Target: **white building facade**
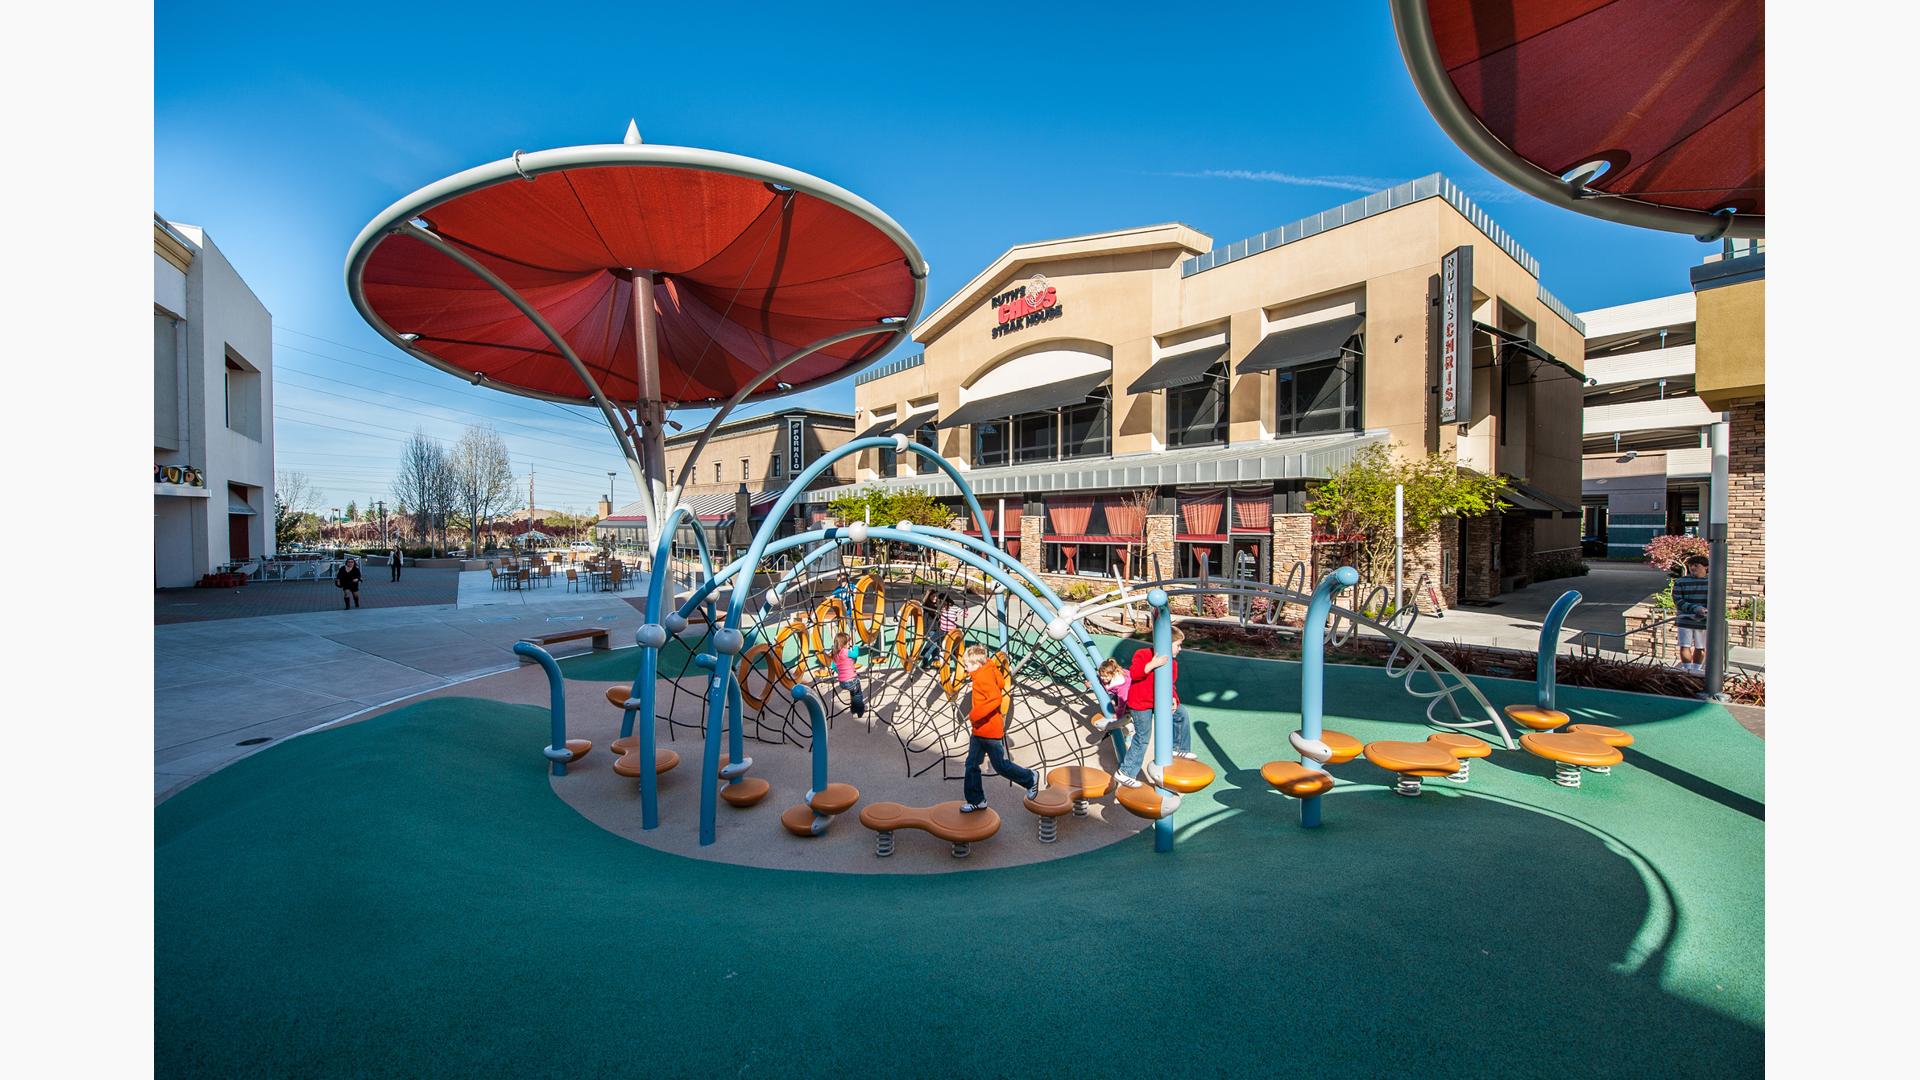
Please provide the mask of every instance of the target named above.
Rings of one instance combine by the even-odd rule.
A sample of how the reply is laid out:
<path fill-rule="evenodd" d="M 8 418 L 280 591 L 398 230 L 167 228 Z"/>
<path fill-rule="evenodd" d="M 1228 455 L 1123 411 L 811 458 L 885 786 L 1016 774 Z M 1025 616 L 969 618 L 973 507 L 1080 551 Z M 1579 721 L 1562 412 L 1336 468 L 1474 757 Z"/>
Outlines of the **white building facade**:
<path fill-rule="evenodd" d="M 156 588 L 189 586 L 226 564 L 260 559 L 274 554 L 273 497 L 272 316 L 202 229 L 154 216 L 154 431 L 155 437 L 154 576 Z"/>
<path fill-rule="evenodd" d="M 1695 384 L 1696 296 L 1688 292 L 1579 313 L 1587 328 L 1587 374 L 1593 383 L 1586 389 L 1583 413 L 1583 544 L 1592 556 L 1635 557 L 1653 537 L 1664 534 L 1705 535 L 1702 511 L 1708 504 L 1709 452 L 1706 448 L 1706 427 L 1720 418 L 1697 394 Z"/>

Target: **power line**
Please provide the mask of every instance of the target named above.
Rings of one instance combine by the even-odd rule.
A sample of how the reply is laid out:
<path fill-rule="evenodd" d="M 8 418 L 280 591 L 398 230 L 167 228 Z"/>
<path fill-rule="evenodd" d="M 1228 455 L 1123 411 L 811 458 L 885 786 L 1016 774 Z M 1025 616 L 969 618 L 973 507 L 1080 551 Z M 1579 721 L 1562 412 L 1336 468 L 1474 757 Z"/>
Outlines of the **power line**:
<path fill-rule="evenodd" d="M 358 436 L 405 444 L 414 433 L 405 429 L 295 406 L 276 403 L 276 422 L 283 419 L 287 422 L 337 431 Z M 365 431 L 343 428 L 293 417 L 281 417 L 277 414 L 283 409 L 386 431 L 398 432 L 406 438 L 395 435 L 382 435 L 374 431 Z M 587 464 L 576 460 L 547 458 L 544 462 L 557 471 L 598 481 L 605 476 L 605 469 L 597 473 L 554 466 L 552 462 L 557 461 L 562 465 L 581 466 Z M 528 458 L 531 463 L 537 465 L 543 463 L 542 459 Z"/>
<path fill-rule="evenodd" d="M 417 415 L 420 408 L 432 408 L 474 417 L 491 423 L 513 428 L 524 428 L 560 438 L 570 438 L 566 434 L 501 420 L 479 413 L 436 403 L 414 403 L 413 409 L 399 408 L 312 387 L 296 382 L 286 382 L 287 385 L 310 392 L 328 395 L 371 407 Z M 291 372 L 306 378 L 319 379 L 363 391 L 368 394 L 394 398 L 403 401 L 407 399 L 395 394 L 305 372 Z M 567 448 L 591 451 L 597 449 L 584 443 L 568 443 Z M 517 436 L 532 441 L 541 441 L 527 435 Z M 433 418 L 446 420 L 446 416 Z"/>
<path fill-rule="evenodd" d="M 284 342 L 275 342 L 279 347 L 329 361 L 329 362 L 370 372 L 388 379 L 396 379 L 448 392 L 459 392 L 460 387 L 447 383 L 417 378 L 356 363 L 325 353 Z M 564 416 L 600 430 L 605 430 L 605 423 L 595 416 L 572 412 L 558 403 L 542 401 L 537 403 L 547 405 Z M 496 404 L 542 415 L 546 414 L 532 407 L 534 402 L 523 403 L 518 401 L 502 400 Z M 313 374 L 299 369 L 291 369 L 303 374 Z M 380 354 L 366 353 L 375 356 Z"/>

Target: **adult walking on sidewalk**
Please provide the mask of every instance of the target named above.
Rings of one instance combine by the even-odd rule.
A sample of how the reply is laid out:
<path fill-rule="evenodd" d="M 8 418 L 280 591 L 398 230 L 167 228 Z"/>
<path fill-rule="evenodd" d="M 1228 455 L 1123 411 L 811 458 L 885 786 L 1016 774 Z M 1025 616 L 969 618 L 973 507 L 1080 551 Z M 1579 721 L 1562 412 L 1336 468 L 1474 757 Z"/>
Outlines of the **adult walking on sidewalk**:
<path fill-rule="evenodd" d="M 360 607 L 359 591 L 363 573 L 356 560 L 350 556 L 336 573 L 336 585 L 342 590 L 344 607 L 351 609 Z"/>
<path fill-rule="evenodd" d="M 400 581 L 402 556 L 397 546 L 390 551 L 389 559 L 390 563 L 390 581 L 395 582 Z"/>

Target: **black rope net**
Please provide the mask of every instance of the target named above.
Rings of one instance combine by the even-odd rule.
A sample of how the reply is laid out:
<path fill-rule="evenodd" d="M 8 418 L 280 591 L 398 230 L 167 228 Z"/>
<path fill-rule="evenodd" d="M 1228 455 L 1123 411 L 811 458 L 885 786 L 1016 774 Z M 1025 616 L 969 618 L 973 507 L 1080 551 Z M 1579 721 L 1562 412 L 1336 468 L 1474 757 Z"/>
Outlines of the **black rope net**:
<path fill-rule="evenodd" d="M 1086 761 L 1092 750 L 1088 720 L 1098 708 L 1067 646 L 1047 635 L 1044 619 L 978 572 L 938 556 L 917 560 L 896 550 L 891 560 L 824 562 L 783 587 L 777 601 L 768 605 L 765 592 L 753 597 L 745 611 L 759 617 L 743 628 L 744 648 L 733 660 L 742 698 L 742 734 L 757 743 L 811 748 L 812 720 L 807 710 L 791 698 L 789 687 L 802 681 L 819 696 L 829 724 L 852 723 L 884 729 L 898 740 L 909 776 L 936 773 L 941 780 L 962 778 L 968 744 L 970 687 L 961 659 L 965 646 L 980 643 L 1009 674 L 1007 749 L 1014 761 L 1043 770 Z M 711 626 L 693 620 L 679 643 L 662 651 L 655 710 L 671 736 L 704 735 L 708 673 L 694 662 L 698 655 L 711 652 Z M 838 633 L 851 634 L 865 715 L 852 716 L 853 693 L 835 680 L 831 656 Z M 778 580 L 777 568 L 768 565 L 768 580 Z M 724 615 L 724 587 L 716 607 Z"/>

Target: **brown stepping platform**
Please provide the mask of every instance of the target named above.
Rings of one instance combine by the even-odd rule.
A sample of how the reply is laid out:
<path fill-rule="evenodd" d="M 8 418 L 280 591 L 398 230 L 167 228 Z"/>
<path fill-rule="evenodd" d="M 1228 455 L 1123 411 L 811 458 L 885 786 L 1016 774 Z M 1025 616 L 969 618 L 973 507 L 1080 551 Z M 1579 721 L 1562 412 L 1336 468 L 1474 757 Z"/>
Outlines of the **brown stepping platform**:
<path fill-rule="evenodd" d="M 1381 768 L 1406 775 L 1421 776 L 1444 776 L 1457 771 L 1459 760 L 1448 747 L 1432 742 L 1380 741 L 1366 744 L 1364 752 L 1368 760 Z"/>
<path fill-rule="evenodd" d="M 845 812 L 858 802 L 860 794 L 857 788 L 845 783 L 830 783 L 827 787 L 814 795 L 809 804 L 813 811 L 829 816 L 837 815 Z"/>
<path fill-rule="evenodd" d="M 1520 737 L 1521 746 L 1537 756 L 1552 761 L 1585 767 L 1608 767 L 1623 762 L 1623 756 L 1618 749 L 1592 734 L 1530 732 Z"/>
<path fill-rule="evenodd" d="M 1151 820 L 1157 820 L 1171 815 L 1178 806 L 1178 795 L 1169 796 L 1149 785 L 1143 784 L 1136 787 L 1121 785 L 1116 789 L 1116 801 L 1125 809 L 1137 816 Z"/>
<path fill-rule="evenodd" d="M 1334 779 L 1330 774 L 1296 761 L 1272 761 L 1262 766 L 1261 775 L 1266 782 L 1286 795 L 1297 798 L 1306 798 L 1324 794 L 1334 787 Z"/>
<path fill-rule="evenodd" d="M 1113 785 L 1112 775 L 1106 771 L 1085 766 L 1062 766 L 1051 770 L 1046 777 L 1048 786 L 1066 788 L 1074 800 L 1096 799 L 1104 797 Z"/>
<path fill-rule="evenodd" d="M 1066 788 L 1050 786 L 1040 791 L 1037 797 L 1023 798 L 1023 805 L 1030 812 L 1043 817 L 1059 817 L 1072 812 L 1075 800 L 1072 791 Z"/>
<path fill-rule="evenodd" d="M 1328 761 L 1329 765 L 1342 764 L 1353 760 L 1362 754 L 1364 745 L 1360 740 L 1344 733 L 1322 729 L 1321 739 L 1334 753 Z"/>
<path fill-rule="evenodd" d="M 1214 771 L 1202 761 L 1175 757 L 1162 772 L 1161 786 L 1183 794 L 1197 792 L 1209 786 L 1215 779 Z"/>
<path fill-rule="evenodd" d="M 720 790 L 720 797 L 732 806 L 742 808 L 753 806 L 766 797 L 770 790 L 770 782 L 760 777 L 748 776 L 733 784 L 723 784 Z"/>
<path fill-rule="evenodd" d="M 637 746 L 626 751 L 613 764 L 614 771 L 621 776 L 630 777 L 639 777 L 641 768 L 640 756 Z M 680 759 L 677 752 L 666 748 L 657 748 L 655 754 L 655 774 L 664 773 L 676 767 Z"/>
<path fill-rule="evenodd" d="M 624 686 L 612 686 L 605 691 L 605 696 L 609 703 L 625 712 L 625 702 L 630 700 L 631 688 Z"/>
<path fill-rule="evenodd" d="M 577 762 L 589 754 L 593 745 L 590 740 L 570 739 L 565 741 L 564 748 L 570 752 L 571 756 L 566 763 L 571 764 Z"/>
<path fill-rule="evenodd" d="M 623 755 L 632 752 L 637 749 L 639 741 L 639 735 L 631 735 L 626 737 L 616 738 L 610 744 L 610 751 L 617 755 Z"/>
<path fill-rule="evenodd" d="M 1558 710 L 1546 709 L 1533 705 L 1512 704 L 1504 707 L 1504 713 L 1511 719 L 1524 726 L 1537 731 L 1548 731 L 1567 723 L 1571 719 L 1567 714 Z"/>
<path fill-rule="evenodd" d="M 804 804 L 797 804 L 781 814 L 780 823 L 790 834 L 802 837 L 811 837 L 819 834 L 815 829 L 816 815 L 812 808 Z M 818 831 L 824 832 L 824 823 Z"/>
<path fill-rule="evenodd" d="M 893 832 L 905 829 L 919 829 L 952 844 L 954 858 L 966 857 L 969 845 L 990 838 L 998 832 L 1002 820 L 991 807 L 962 814 L 960 801 L 950 801 L 927 807 L 912 807 L 894 802 L 875 803 L 863 809 L 858 817 L 862 825 L 876 832 L 876 855 L 884 858 L 893 852 Z"/>
<path fill-rule="evenodd" d="M 1410 797 L 1420 795 L 1422 788 L 1422 777 L 1458 777 L 1463 763 L 1449 747 L 1433 742 L 1380 741 L 1367 744 L 1364 751 L 1366 758 L 1376 766 L 1401 775 L 1393 790 L 1397 794 Z"/>
<path fill-rule="evenodd" d="M 1568 726 L 1567 733 L 1591 735 L 1614 747 L 1621 747 L 1633 745 L 1634 739 L 1630 733 L 1616 728 L 1596 724 L 1576 723 Z"/>
<path fill-rule="evenodd" d="M 1467 735 L 1452 733 L 1437 733 L 1429 736 L 1427 741 L 1445 748 L 1460 760 L 1490 757 L 1492 750 L 1491 746 L 1483 740 Z"/>

